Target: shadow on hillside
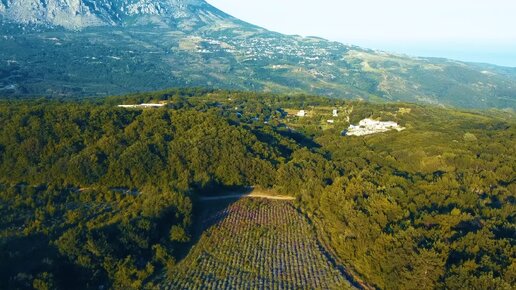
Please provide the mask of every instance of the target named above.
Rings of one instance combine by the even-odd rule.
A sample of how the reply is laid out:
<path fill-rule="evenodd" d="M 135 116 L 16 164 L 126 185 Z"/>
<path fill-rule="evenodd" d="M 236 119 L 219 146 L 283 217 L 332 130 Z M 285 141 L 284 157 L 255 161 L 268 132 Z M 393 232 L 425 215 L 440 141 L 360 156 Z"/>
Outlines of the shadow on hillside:
<path fill-rule="evenodd" d="M 182 260 L 188 255 L 192 249 L 199 241 L 204 232 L 224 219 L 228 214 L 225 210 L 235 203 L 239 201 L 241 197 L 237 197 L 233 198 L 229 198 L 218 200 L 202 200 L 198 198 L 194 205 L 193 220 L 190 242 L 180 249 L 180 251 L 177 256 L 179 262 Z M 251 193 L 253 189 L 250 187 L 233 187 L 229 188 L 217 187 L 210 190 L 205 189 L 197 192 L 199 197 L 211 197 L 227 195 L 242 195 Z"/>
<path fill-rule="evenodd" d="M 210 184 L 210 185 L 205 187 L 201 189 L 196 189 L 195 192 L 196 197 L 212 197 L 228 195 L 237 194 L 247 194 L 253 192 L 253 187 L 247 186 L 226 186 L 214 184 Z"/>
<path fill-rule="evenodd" d="M 89 270 L 70 262 L 68 257 L 62 255 L 46 235 L 37 233 L 26 236 L 12 236 L 0 238 L 0 289 L 32 289 L 33 281 L 43 273 L 50 273 L 53 282 L 61 289 L 73 289 L 80 285 L 88 285 L 86 284 L 99 281 L 91 281 Z"/>

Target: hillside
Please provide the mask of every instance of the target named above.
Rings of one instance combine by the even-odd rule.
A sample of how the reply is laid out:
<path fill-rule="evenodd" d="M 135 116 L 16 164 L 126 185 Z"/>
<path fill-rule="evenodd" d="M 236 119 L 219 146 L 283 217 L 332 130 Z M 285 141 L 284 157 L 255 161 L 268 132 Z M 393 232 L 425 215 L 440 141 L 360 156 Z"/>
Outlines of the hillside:
<path fill-rule="evenodd" d="M 189 254 L 178 266 L 178 271 L 171 272 L 164 283 L 164 289 L 244 289 L 254 288 L 271 289 L 353 289 L 344 274 L 327 258 L 331 257 L 320 244 L 315 234 L 305 218 L 287 201 L 278 201 L 242 199 L 231 204 L 222 210 L 207 216 L 202 223 L 207 230 Z"/>
<path fill-rule="evenodd" d="M 275 33 L 244 22 L 232 17 L 201 0 L 120 1 L 116 0 L 58 0 L 38 1 L 5 0 L 0 3 L 0 95 L 6 97 L 41 96 L 101 96 L 154 90 L 172 87 L 204 87 L 290 93 L 308 93 L 348 99 L 362 99 L 376 101 L 402 101 L 468 108 L 516 108 L 516 75 L 514 69 L 442 59 L 414 58 L 360 48 L 313 37 L 306 38 Z"/>
<path fill-rule="evenodd" d="M 376 104 L 311 96 L 294 96 L 225 91 L 183 89 L 103 99 L 57 101 L 51 99 L 0 101 L 0 255 L 0 285 L 7 289 L 96 289 L 103 287 L 118 289 L 140 289 L 180 283 L 198 285 L 202 279 L 215 285 L 219 283 L 282 283 L 293 290 L 300 281 L 330 287 L 332 280 L 314 278 L 316 267 L 325 278 L 337 269 L 348 269 L 368 285 L 380 289 L 510 289 L 515 283 L 515 152 L 516 121 L 513 114 L 501 111 L 465 111 L 402 103 Z M 271 201 L 240 208 L 229 206 L 220 209 L 228 219 L 212 228 L 206 226 L 198 241 L 196 229 L 204 196 L 220 196 L 247 186 L 256 186 L 294 197 L 295 201 Z M 285 261 L 304 264 L 303 277 L 292 267 L 284 279 L 267 280 L 268 270 L 258 268 L 265 254 L 285 248 Z M 394 130 L 363 136 L 345 136 L 342 131 L 366 118 L 399 124 L 404 130 Z M 164 103 L 159 109 L 121 108 L 119 104 Z M 263 223 L 253 224 L 250 219 L 235 220 L 236 215 L 254 214 L 264 216 L 271 214 Z M 308 217 L 318 238 L 331 259 L 318 247 L 302 216 Z M 311 256 L 302 258 L 291 254 L 295 245 L 309 248 Z M 237 258 L 227 247 L 255 256 L 247 264 Z M 182 273 L 177 280 L 165 278 L 164 273 Z M 238 229 L 234 223 L 246 229 L 229 236 L 225 231 Z M 286 246 L 266 245 L 271 241 L 284 241 Z M 280 222 L 285 218 L 292 218 L 291 228 Z M 204 252 L 212 253 L 211 258 L 196 259 Z M 228 280 L 229 270 L 241 280 Z M 293 240 L 284 240 L 288 231 Z M 228 236 L 222 243 L 221 235 Z"/>

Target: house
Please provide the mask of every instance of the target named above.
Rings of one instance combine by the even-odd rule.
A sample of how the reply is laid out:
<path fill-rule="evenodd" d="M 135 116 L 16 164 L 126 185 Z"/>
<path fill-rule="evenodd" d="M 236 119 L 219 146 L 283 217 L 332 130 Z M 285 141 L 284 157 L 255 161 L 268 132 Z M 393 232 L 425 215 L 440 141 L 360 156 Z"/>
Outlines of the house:
<path fill-rule="evenodd" d="M 333 115 L 332 113 L 333 117 L 338 117 L 338 111 L 339 110 L 335 109 L 333 111 Z"/>
<path fill-rule="evenodd" d="M 334 122 L 334 120 L 330 119 L 332 120 L 327 120 L 327 123 L 333 124 Z"/>
<path fill-rule="evenodd" d="M 306 115 L 306 114 L 305 110 L 300 110 L 296 115 L 299 117 L 305 117 Z"/>
<path fill-rule="evenodd" d="M 405 129 L 397 124 L 396 122 L 389 121 L 385 122 L 369 119 L 367 118 L 360 121 L 358 125 L 350 125 L 347 130 L 343 131 L 343 135 L 350 136 L 363 136 L 368 135 L 385 132 L 393 130 L 401 131 Z"/>
<path fill-rule="evenodd" d="M 155 103 L 144 103 L 140 104 L 140 107 L 147 108 L 156 108 L 163 107 L 167 104 L 161 103 L 157 104 Z"/>
<path fill-rule="evenodd" d="M 167 104 L 163 103 L 158 103 L 160 104 L 152 103 L 141 103 L 143 104 L 127 105 L 118 105 L 118 107 L 123 108 L 156 108 L 163 107 Z"/>

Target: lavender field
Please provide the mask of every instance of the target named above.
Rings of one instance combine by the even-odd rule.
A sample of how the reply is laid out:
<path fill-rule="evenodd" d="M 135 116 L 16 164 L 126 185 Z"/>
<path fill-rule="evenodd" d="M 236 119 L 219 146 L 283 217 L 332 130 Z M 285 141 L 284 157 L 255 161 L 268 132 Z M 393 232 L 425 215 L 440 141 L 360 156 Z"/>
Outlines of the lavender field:
<path fill-rule="evenodd" d="M 243 199 L 202 221 L 208 228 L 190 253 L 183 261 L 166 288 L 171 289 L 348 289 L 352 287 L 341 272 L 333 265 L 328 255 L 320 245 L 306 218 L 296 211 L 291 202 L 259 199 Z"/>

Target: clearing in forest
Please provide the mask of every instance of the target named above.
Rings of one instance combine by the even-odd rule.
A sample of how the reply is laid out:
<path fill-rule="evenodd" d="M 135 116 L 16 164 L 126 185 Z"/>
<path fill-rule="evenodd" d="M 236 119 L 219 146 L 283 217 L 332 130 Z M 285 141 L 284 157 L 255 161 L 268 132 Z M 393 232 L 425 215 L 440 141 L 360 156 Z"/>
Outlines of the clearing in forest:
<path fill-rule="evenodd" d="M 167 289 L 346 289 L 353 288 L 336 266 L 332 262 L 331 258 L 320 245 L 307 219 L 295 209 L 291 202 L 262 199 L 241 199 L 222 210 L 205 218 L 203 223 L 207 229 L 189 254 L 178 266 L 177 271 L 167 283 Z"/>

